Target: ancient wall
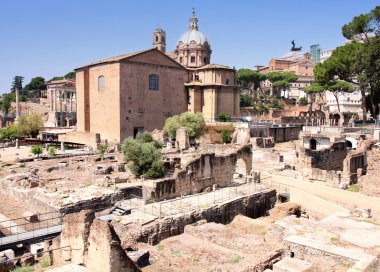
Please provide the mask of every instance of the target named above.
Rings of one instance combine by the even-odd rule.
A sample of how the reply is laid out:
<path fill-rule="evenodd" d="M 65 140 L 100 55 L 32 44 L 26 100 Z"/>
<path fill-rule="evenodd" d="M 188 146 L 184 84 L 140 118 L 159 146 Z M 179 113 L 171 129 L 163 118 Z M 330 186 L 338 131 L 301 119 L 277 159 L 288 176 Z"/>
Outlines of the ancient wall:
<path fill-rule="evenodd" d="M 275 143 L 279 143 L 286 142 L 294 140 L 298 140 L 300 131 L 300 127 L 270 127 L 269 130 L 269 136 L 274 138 Z"/>
<path fill-rule="evenodd" d="M 340 171 L 335 171 L 333 170 L 329 171 L 316 168 L 302 168 L 302 174 L 305 181 L 305 179 L 313 182 L 317 181 L 319 182 L 323 182 L 323 184 L 328 186 L 338 188 L 340 183 L 342 180 L 342 172 Z"/>
<path fill-rule="evenodd" d="M 163 218 L 143 226 L 139 224 L 131 224 L 125 225 L 115 221 L 111 222 L 120 239 L 123 248 L 136 248 L 136 244 L 140 242 L 152 244 L 156 244 L 169 237 L 183 233 L 185 226 L 196 223 L 197 221 L 204 220 L 211 222 L 226 224 L 230 223 L 236 215 L 241 214 L 253 218 L 257 218 L 267 214 L 267 211 L 273 207 L 276 201 L 276 191 L 272 189 L 262 192 L 232 200 L 209 208 L 197 210 L 180 216 L 170 217 Z"/>
<path fill-rule="evenodd" d="M 304 147 L 300 147 L 300 156 L 301 164 L 305 167 L 313 168 L 317 168 L 325 170 L 330 170 L 343 171 L 343 162 L 346 157 L 347 153 L 346 147 L 344 142 L 335 143 L 329 148 L 321 150 L 315 150 L 305 149 Z"/>
<path fill-rule="evenodd" d="M 127 255 L 121 246 L 120 241 L 113 228 L 109 223 L 95 218 L 94 212 L 89 210 L 85 210 L 78 213 L 66 215 L 63 221 L 63 229 L 59 238 L 54 239 L 50 249 L 62 248 L 58 250 L 51 251 L 52 266 L 59 266 L 68 263 L 81 264 L 88 268 L 89 271 L 96 272 L 111 272 L 115 271 L 126 272 L 135 272 L 140 270 Z"/>
<path fill-rule="evenodd" d="M 192 194 L 201 192 L 208 188 L 210 189 L 215 184 L 221 187 L 227 186 L 232 181 L 236 165 L 237 159 L 243 159 L 246 165 L 246 170 L 247 174 L 252 168 L 252 153 L 251 146 L 247 145 L 242 147 L 233 153 L 221 155 L 215 152 L 211 153 L 206 152 L 191 161 L 182 169 L 177 172 L 173 177 L 162 179 L 144 184 L 143 188 L 143 197 L 146 202 L 151 202 L 178 197 L 178 196 Z M 229 145 L 225 145 L 225 149 L 227 149 Z"/>

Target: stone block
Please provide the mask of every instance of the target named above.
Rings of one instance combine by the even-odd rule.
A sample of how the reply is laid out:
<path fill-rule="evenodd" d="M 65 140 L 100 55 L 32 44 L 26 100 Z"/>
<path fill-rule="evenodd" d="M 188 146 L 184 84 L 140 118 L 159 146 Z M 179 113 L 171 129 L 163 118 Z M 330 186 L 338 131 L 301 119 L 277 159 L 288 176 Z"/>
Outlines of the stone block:
<path fill-rule="evenodd" d="M 176 132 L 176 145 L 177 149 L 182 150 L 187 150 L 189 147 L 189 139 L 188 132 L 186 128 L 178 128 Z"/>
<path fill-rule="evenodd" d="M 286 257 L 280 261 L 274 264 L 273 267 L 273 272 L 306 272 L 311 271 L 312 268 L 312 264 L 308 262 L 298 259 L 294 258 Z"/>
<path fill-rule="evenodd" d="M 32 223 L 34 223 L 39 222 L 39 218 L 37 214 L 34 213 L 29 211 L 25 211 L 23 214 L 24 219 L 29 222 Z"/>

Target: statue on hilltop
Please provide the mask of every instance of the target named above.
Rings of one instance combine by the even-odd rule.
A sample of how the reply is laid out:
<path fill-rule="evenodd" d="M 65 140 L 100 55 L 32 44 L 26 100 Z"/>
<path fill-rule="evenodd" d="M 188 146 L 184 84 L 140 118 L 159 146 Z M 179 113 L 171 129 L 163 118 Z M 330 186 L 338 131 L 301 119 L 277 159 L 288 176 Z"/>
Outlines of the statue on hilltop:
<path fill-rule="evenodd" d="M 293 39 L 291 42 L 292 46 L 291 51 L 301 51 L 302 50 L 302 46 L 298 47 L 295 46 L 295 42 Z"/>

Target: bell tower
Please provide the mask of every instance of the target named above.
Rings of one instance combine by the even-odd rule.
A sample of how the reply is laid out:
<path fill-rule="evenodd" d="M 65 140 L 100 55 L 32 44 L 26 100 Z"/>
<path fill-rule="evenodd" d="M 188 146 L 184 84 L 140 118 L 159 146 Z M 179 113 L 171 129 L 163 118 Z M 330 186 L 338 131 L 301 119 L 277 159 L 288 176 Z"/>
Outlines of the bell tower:
<path fill-rule="evenodd" d="M 161 51 L 165 53 L 166 51 L 166 32 L 160 28 L 157 28 L 153 33 L 153 48 L 156 48 Z"/>

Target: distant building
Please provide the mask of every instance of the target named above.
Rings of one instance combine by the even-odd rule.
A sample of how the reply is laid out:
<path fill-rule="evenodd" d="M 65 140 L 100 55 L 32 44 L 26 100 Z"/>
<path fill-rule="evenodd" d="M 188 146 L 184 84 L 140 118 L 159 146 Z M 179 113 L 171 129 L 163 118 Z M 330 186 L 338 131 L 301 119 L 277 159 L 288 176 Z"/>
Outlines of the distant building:
<path fill-rule="evenodd" d="M 101 142 L 106 141 L 111 144 L 121 143 L 126 137 L 134 136 L 144 131 L 151 131 L 162 128 L 167 118 L 188 111 L 202 114 L 207 121 L 214 121 L 219 114 L 223 113 L 232 117 L 239 115 L 240 89 L 235 84 L 235 70 L 225 66 L 210 63 L 212 50 L 207 38 L 199 29 L 198 20 L 193 10 L 193 14 L 189 21 L 189 29 L 180 38 L 174 51 L 166 53 L 166 32 L 160 28 L 156 29 L 153 33 L 153 48 L 137 52 L 109 58 L 76 69 L 77 109 L 77 132 L 65 135 L 59 139 L 63 141 L 82 143 L 94 146 Z"/>
<path fill-rule="evenodd" d="M 311 45 L 310 48 L 311 59 L 316 63 L 319 63 L 320 61 L 320 52 L 321 52 L 319 44 L 315 44 L 317 45 Z"/>
<path fill-rule="evenodd" d="M 332 54 L 334 49 L 328 49 L 326 50 L 321 50 L 320 53 L 320 63 L 322 63 L 330 57 L 331 57 Z"/>
<path fill-rule="evenodd" d="M 64 79 L 62 80 L 58 80 L 52 81 L 47 83 L 47 100 L 49 104 L 50 110 L 48 120 L 45 124 L 45 126 L 50 127 L 67 127 L 76 125 L 76 113 L 77 109 L 76 107 L 77 103 L 76 98 L 76 84 L 75 80 L 69 79 Z"/>
<path fill-rule="evenodd" d="M 257 71 L 261 73 L 267 73 L 276 71 L 281 72 L 294 72 L 298 76 L 298 80 L 290 85 L 290 89 L 281 93 L 274 93 L 274 90 L 270 81 L 265 81 L 262 86 L 262 90 L 272 95 L 281 96 L 292 99 L 297 100 L 302 97 L 305 97 L 304 88 L 311 85 L 314 81 L 314 70 L 315 62 L 311 60 L 311 54 L 298 51 L 290 51 L 281 57 L 271 59 L 268 66 L 258 66 Z"/>

